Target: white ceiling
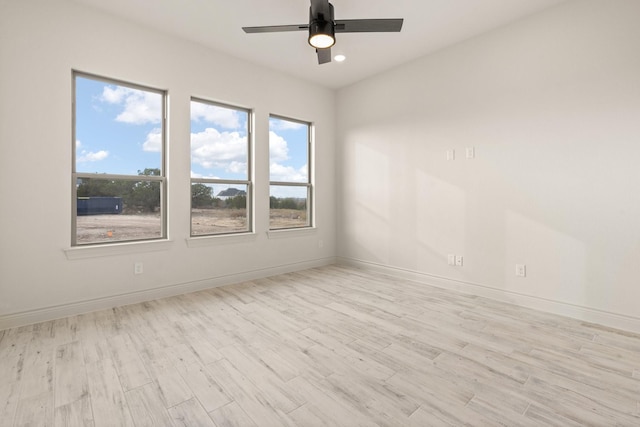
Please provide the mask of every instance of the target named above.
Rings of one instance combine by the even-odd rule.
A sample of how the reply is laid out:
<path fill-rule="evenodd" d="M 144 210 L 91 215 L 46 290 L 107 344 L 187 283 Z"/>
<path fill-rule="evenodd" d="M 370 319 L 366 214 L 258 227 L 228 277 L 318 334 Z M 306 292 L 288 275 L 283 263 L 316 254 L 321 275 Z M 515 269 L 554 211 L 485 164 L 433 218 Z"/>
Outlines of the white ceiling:
<path fill-rule="evenodd" d="M 566 0 L 332 0 L 336 19 L 381 18 L 405 18 L 401 33 L 349 33 L 337 34 L 337 41 L 331 53 L 347 55 L 346 62 L 318 65 L 315 52 L 307 43 L 307 34 L 303 32 L 256 34 L 245 34 L 240 27 L 247 26 L 304 24 L 308 22 L 309 0 L 75 0 L 146 26 L 199 43 L 221 52 L 332 88 L 342 87 L 385 70 L 511 22 Z"/>

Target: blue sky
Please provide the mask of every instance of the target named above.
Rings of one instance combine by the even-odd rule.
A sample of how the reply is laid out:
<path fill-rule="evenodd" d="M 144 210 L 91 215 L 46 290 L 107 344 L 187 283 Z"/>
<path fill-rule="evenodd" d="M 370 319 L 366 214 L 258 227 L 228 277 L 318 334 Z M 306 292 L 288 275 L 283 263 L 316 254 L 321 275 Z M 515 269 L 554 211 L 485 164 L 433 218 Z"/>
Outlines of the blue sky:
<path fill-rule="evenodd" d="M 308 137 L 309 130 L 308 126 L 301 123 L 274 117 L 270 117 L 269 126 L 270 166 L 270 181 L 279 181 L 308 182 Z"/>
<path fill-rule="evenodd" d="M 122 86 L 113 85 L 77 76 L 76 84 L 76 172 L 138 175 L 138 170 L 161 167 L 162 96 L 158 93 L 137 90 Z"/>
<path fill-rule="evenodd" d="M 76 81 L 76 171 L 86 173 L 102 173 L 136 175 L 145 168 L 161 168 L 162 95 L 156 92 L 144 91 L 77 76 Z M 197 101 L 191 101 L 191 177 L 243 180 L 248 180 L 247 171 L 248 146 L 247 137 L 248 112 Z M 259 141 L 255 143 L 270 143 L 270 180 L 275 181 L 307 182 L 308 178 L 307 151 L 308 147 L 308 126 L 297 122 L 271 117 L 269 124 L 269 141 Z"/>

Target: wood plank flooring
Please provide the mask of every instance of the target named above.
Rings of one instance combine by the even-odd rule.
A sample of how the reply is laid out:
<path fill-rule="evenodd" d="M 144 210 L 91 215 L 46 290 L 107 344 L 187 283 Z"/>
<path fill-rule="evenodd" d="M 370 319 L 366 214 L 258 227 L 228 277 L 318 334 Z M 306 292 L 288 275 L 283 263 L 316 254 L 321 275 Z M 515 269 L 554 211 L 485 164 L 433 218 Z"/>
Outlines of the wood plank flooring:
<path fill-rule="evenodd" d="M 493 301 L 347 267 L 328 266 L 165 299 L 0 331 L 0 426 L 432 426 L 581 426 L 640 426 L 640 336 Z"/>

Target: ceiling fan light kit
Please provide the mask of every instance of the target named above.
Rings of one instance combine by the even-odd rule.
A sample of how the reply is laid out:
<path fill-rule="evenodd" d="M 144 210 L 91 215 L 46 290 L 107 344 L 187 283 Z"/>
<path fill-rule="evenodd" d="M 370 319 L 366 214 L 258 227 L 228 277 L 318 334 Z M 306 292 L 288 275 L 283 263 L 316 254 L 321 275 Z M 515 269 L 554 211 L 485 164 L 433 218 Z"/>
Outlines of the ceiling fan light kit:
<path fill-rule="evenodd" d="M 400 32 L 403 24 L 403 19 L 366 19 L 344 20 L 334 20 L 334 7 L 326 0 L 310 0 L 309 24 L 250 27 L 242 27 L 246 33 L 284 32 L 308 30 L 309 34 L 308 43 L 316 49 L 319 64 L 331 62 L 331 47 L 336 43 L 335 33 L 374 32 Z"/>
<path fill-rule="evenodd" d="M 335 37 L 332 24 L 327 22 L 322 23 L 312 23 L 309 28 L 309 37 L 308 41 L 311 46 L 318 49 L 331 48 L 335 43 Z"/>

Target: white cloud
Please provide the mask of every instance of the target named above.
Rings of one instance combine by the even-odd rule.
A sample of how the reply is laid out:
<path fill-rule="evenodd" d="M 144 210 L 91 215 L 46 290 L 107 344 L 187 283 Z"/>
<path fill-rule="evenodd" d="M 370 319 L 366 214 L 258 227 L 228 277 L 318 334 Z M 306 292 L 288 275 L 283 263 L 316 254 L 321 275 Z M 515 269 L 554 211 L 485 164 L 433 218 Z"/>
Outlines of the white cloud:
<path fill-rule="evenodd" d="M 289 159 L 287 141 L 282 137 L 278 135 L 275 132 L 271 131 L 269 133 L 269 141 L 270 161 L 273 162 L 283 161 Z"/>
<path fill-rule="evenodd" d="M 205 176 L 201 175 L 203 174 L 197 173 L 192 170 L 190 175 L 192 179 L 193 178 L 202 178 Z"/>
<path fill-rule="evenodd" d="M 198 121 L 202 120 L 209 123 L 228 129 L 239 129 L 241 124 L 240 121 L 240 115 L 238 111 L 230 109 L 194 101 L 195 102 L 191 102 L 191 120 Z"/>
<path fill-rule="evenodd" d="M 82 150 L 77 153 L 76 158 L 77 163 L 89 162 L 93 162 L 100 161 L 105 159 L 109 156 L 109 152 L 105 150 L 101 150 L 96 152 L 93 152 L 85 150 Z M 76 150 L 78 151 L 82 145 L 81 140 L 76 140 Z"/>
<path fill-rule="evenodd" d="M 192 171 L 191 172 L 191 178 L 202 179 L 222 179 L 218 176 L 212 175 L 206 175 Z"/>
<path fill-rule="evenodd" d="M 143 151 L 148 152 L 161 152 L 162 146 L 162 132 L 160 128 L 156 128 L 149 132 L 145 141 L 143 144 Z"/>
<path fill-rule="evenodd" d="M 124 87 L 117 86 L 114 88 L 106 85 L 103 89 L 102 100 L 108 103 L 114 104 L 121 103 L 125 95 L 126 91 L 131 90 Z"/>
<path fill-rule="evenodd" d="M 247 166 L 246 162 L 244 162 L 232 161 L 228 166 L 227 170 L 230 172 L 235 173 L 246 173 L 247 167 Z"/>
<path fill-rule="evenodd" d="M 107 158 L 109 154 L 109 152 L 105 150 L 101 150 L 96 152 L 89 152 L 83 149 L 79 156 L 75 157 L 77 162 L 94 162 L 103 160 Z"/>
<path fill-rule="evenodd" d="M 206 169 L 221 168 L 229 172 L 238 173 L 246 173 L 247 169 L 247 138 L 242 136 L 237 132 L 220 132 L 213 128 L 208 128 L 201 132 L 191 134 L 191 154 L 192 162 L 201 166 Z"/>
<path fill-rule="evenodd" d="M 162 96 L 158 93 L 145 91 L 119 86 L 113 87 L 105 86 L 102 95 L 101 100 L 111 104 L 122 105 L 124 109 L 116 118 L 116 121 L 134 124 L 159 123 L 162 118 Z"/>
<path fill-rule="evenodd" d="M 276 163 L 272 163 L 270 167 L 270 181 L 295 182 L 307 182 L 308 178 L 308 168 L 306 164 L 299 169 L 295 169 L 294 167 L 290 166 L 286 166 Z"/>
<path fill-rule="evenodd" d="M 293 182 L 306 182 L 308 179 L 308 168 L 306 164 L 299 169 L 295 169 L 294 167 L 280 164 L 290 159 L 287 141 L 282 137 L 273 131 L 269 131 L 270 168 L 270 180 L 274 181 Z"/>

